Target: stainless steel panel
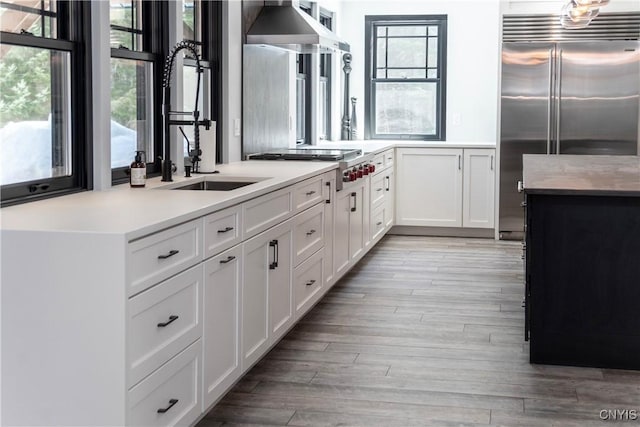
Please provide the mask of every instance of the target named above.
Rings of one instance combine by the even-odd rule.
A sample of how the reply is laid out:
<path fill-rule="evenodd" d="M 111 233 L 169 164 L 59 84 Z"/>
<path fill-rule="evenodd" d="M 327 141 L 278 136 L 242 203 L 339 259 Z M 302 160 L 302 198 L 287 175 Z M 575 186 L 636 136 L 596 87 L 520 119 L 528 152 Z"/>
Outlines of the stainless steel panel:
<path fill-rule="evenodd" d="M 557 113 L 560 120 L 558 124 L 559 133 L 558 140 L 559 154 L 603 154 L 636 155 L 638 147 L 638 122 L 640 103 L 640 43 L 636 41 L 610 41 L 601 42 L 562 43 L 558 45 L 558 81 L 557 86 L 560 109 Z"/>
<path fill-rule="evenodd" d="M 517 182 L 522 180 L 522 154 L 547 154 L 547 140 L 549 136 L 549 116 L 552 85 L 549 79 L 551 63 L 550 51 L 553 55 L 554 47 L 553 43 L 538 43 L 516 44 L 503 44 L 502 59 L 501 130 L 501 139 L 499 229 L 501 233 L 515 232 L 522 233 L 524 221 L 523 210 L 520 204 L 523 200 L 523 195 L 517 192 Z"/>

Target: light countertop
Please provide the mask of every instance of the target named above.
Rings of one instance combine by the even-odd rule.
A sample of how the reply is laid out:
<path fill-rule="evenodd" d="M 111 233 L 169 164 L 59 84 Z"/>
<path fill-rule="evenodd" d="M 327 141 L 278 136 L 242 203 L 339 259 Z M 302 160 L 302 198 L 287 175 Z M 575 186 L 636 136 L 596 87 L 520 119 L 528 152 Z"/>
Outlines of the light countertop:
<path fill-rule="evenodd" d="M 190 178 L 175 176 L 172 183 L 161 182 L 160 177 L 149 179 L 145 188 L 132 188 L 127 184 L 119 185 L 105 191 L 88 191 L 0 209 L 1 230 L 22 230 L 56 232 L 73 232 L 121 234 L 131 240 L 240 203 L 336 168 L 337 163 L 296 161 L 278 162 L 256 161 L 244 161 L 217 166 L 219 174 L 195 175 Z M 230 191 L 203 191 L 171 190 L 166 188 L 209 178 L 215 180 L 241 180 L 245 178 L 260 178 L 260 182 Z"/>
<path fill-rule="evenodd" d="M 495 143 L 487 142 L 458 142 L 436 141 L 387 140 L 344 140 L 342 141 L 318 141 L 317 148 L 325 148 L 348 149 L 350 148 L 363 150 L 363 154 L 371 153 L 375 154 L 391 148 L 496 148 Z"/>
<path fill-rule="evenodd" d="M 525 191 L 531 193 L 586 194 L 617 195 L 625 195 L 640 196 L 640 157 L 636 156 L 575 155 L 523 155 L 523 175 Z"/>

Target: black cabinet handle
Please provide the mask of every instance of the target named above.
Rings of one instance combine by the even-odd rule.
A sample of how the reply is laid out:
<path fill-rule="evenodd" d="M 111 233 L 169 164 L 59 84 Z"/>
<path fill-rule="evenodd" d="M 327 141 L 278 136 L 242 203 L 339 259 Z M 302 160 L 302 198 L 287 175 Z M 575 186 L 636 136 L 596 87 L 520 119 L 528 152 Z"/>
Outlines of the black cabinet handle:
<path fill-rule="evenodd" d="M 316 234 L 316 230 L 315 229 L 311 229 L 310 231 L 305 234 L 308 236 L 310 236 L 314 234 L 315 232 Z"/>
<path fill-rule="evenodd" d="M 162 323 L 158 323 L 157 326 L 158 327 L 165 327 L 172 323 L 180 317 L 176 315 L 171 315 L 168 321 Z"/>
<path fill-rule="evenodd" d="M 316 193 L 315 191 L 310 191 L 305 194 L 308 196 L 310 196 Z"/>
<path fill-rule="evenodd" d="M 385 177 L 386 183 L 386 190 L 387 192 L 390 191 L 390 177 L 388 176 Z"/>
<path fill-rule="evenodd" d="M 314 284 L 317 281 L 315 280 L 311 280 L 307 282 L 306 285 L 306 286 L 310 286 Z"/>
<path fill-rule="evenodd" d="M 178 403 L 179 400 L 177 399 L 170 399 L 169 402 L 169 406 L 168 406 L 165 408 L 161 408 L 157 410 L 157 413 L 165 413 L 169 411 L 174 405 Z"/>
<path fill-rule="evenodd" d="M 378 226 L 382 225 L 382 222 L 377 222 L 376 225 Z"/>
<path fill-rule="evenodd" d="M 328 199 L 325 201 L 327 205 L 331 203 L 331 182 L 329 181 L 324 184 L 329 187 L 329 190 L 328 195 L 329 193 Z"/>
<path fill-rule="evenodd" d="M 278 240 L 273 240 L 269 242 L 269 247 L 274 249 L 273 250 L 273 260 L 274 261 L 269 264 L 269 269 L 274 269 L 278 267 Z"/>
<path fill-rule="evenodd" d="M 383 189 L 381 188 L 377 188 L 376 191 L 379 192 L 383 191 Z"/>
<path fill-rule="evenodd" d="M 171 257 L 179 253 L 179 250 L 170 250 L 168 254 L 163 255 L 159 255 L 158 258 L 159 259 L 166 259 Z"/>
<path fill-rule="evenodd" d="M 228 256 L 226 260 L 222 260 L 221 259 L 220 264 L 225 264 L 230 262 L 236 258 L 235 256 Z"/>
<path fill-rule="evenodd" d="M 226 228 L 222 230 L 219 230 L 216 232 L 221 233 L 225 233 L 230 231 L 234 229 L 234 227 L 226 227 Z"/>
<path fill-rule="evenodd" d="M 353 192 L 352 191 L 351 196 L 353 199 L 353 207 L 351 207 L 350 211 L 352 212 L 356 212 L 357 202 L 357 193 Z"/>

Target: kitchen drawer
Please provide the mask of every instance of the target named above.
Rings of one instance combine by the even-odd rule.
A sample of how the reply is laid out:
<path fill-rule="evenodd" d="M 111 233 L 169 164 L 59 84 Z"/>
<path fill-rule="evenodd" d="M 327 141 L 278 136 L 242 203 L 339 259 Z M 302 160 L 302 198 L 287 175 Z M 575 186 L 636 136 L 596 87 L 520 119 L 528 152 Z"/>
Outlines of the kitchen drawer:
<path fill-rule="evenodd" d="M 241 242 L 242 234 L 241 226 L 242 224 L 242 206 L 238 205 L 209 215 L 204 218 L 204 259 L 208 258 L 217 254 Z"/>
<path fill-rule="evenodd" d="M 127 339 L 128 368 L 127 385 L 131 387 L 175 355 L 202 336 L 202 312 L 203 266 L 199 265 L 176 276 L 130 299 L 128 303 Z"/>
<path fill-rule="evenodd" d="M 169 426 L 188 426 L 194 423 L 201 413 L 201 389 L 200 385 L 201 367 L 201 341 L 199 340 L 176 356 L 129 391 L 127 398 L 127 426 L 152 426 L 156 427 Z"/>
<path fill-rule="evenodd" d="M 299 264 L 319 249 L 323 247 L 324 243 L 324 210 L 325 204 L 318 204 L 312 208 L 294 217 L 294 266 Z"/>
<path fill-rule="evenodd" d="M 288 218 L 293 214 L 292 187 L 288 187 L 245 202 L 242 206 L 243 232 L 243 241 L 283 221 Z"/>
<path fill-rule="evenodd" d="M 202 218 L 165 230 L 129 243 L 127 249 L 127 270 L 128 296 L 134 295 L 151 286 L 173 275 L 194 265 L 203 259 L 202 241 L 203 237 L 203 221 Z"/>
<path fill-rule="evenodd" d="M 309 308 L 315 304 L 322 295 L 324 264 L 324 250 L 322 249 L 315 253 L 307 260 L 294 269 L 293 287 L 296 316 L 298 318 L 304 314 Z"/>
<path fill-rule="evenodd" d="M 385 191 L 386 177 L 385 173 L 381 173 L 373 176 L 370 181 L 371 185 L 370 197 L 371 199 L 371 206 L 372 210 L 376 208 L 384 203 L 386 199 L 387 191 Z"/>
<path fill-rule="evenodd" d="M 394 163 L 394 158 L 395 158 L 393 149 L 383 152 L 382 154 L 384 158 L 384 164 L 385 168 L 393 167 Z"/>
<path fill-rule="evenodd" d="M 376 155 L 372 158 L 371 164 L 375 165 L 375 170 L 374 175 L 376 175 L 382 171 L 385 167 L 384 161 L 385 159 L 384 153 L 380 153 Z"/>
<path fill-rule="evenodd" d="M 384 234 L 387 221 L 386 216 L 386 212 L 388 208 L 388 204 L 384 204 L 372 212 L 371 219 L 370 229 L 371 233 L 371 240 L 373 241 L 379 238 Z"/>
<path fill-rule="evenodd" d="M 299 212 L 316 204 L 323 200 L 323 185 L 324 177 L 321 175 L 298 183 L 294 188 L 294 203 L 295 211 Z"/>

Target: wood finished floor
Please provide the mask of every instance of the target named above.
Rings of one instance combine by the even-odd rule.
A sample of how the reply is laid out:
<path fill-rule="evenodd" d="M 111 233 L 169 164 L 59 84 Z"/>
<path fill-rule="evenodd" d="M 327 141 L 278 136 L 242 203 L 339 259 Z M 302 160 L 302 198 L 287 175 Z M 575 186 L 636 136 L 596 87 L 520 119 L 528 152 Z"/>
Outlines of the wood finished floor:
<path fill-rule="evenodd" d="M 528 347 L 523 340 L 523 280 L 520 243 L 481 239 L 387 236 L 346 276 L 321 301 L 264 359 L 255 366 L 196 427 L 237 425 L 344 426 L 545 426 L 580 427 L 619 424 L 598 420 L 601 409 L 632 409 L 640 412 L 640 371 L 624 371 L 528 364 Z M 618 425 L 640 425 L 638 420 Z"/>

